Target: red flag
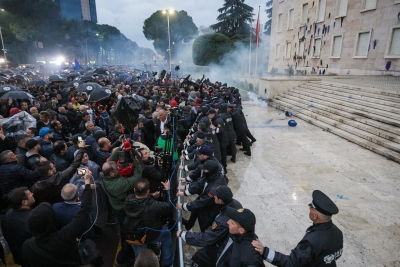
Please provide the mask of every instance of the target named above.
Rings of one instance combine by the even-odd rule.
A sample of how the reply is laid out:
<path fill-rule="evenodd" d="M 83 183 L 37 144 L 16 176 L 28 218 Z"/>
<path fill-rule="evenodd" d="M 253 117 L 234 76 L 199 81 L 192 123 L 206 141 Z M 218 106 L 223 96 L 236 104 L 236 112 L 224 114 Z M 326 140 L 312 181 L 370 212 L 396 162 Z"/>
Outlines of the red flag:
<path fill-rule="evenodd" d="M 259 44 L 259 37 L 260 27 L 259 16 L 259 12 L 258 15 L 256 27 L 256 39 L 255 37 L 256 41 L 256 46 L 260 45 Z"/>

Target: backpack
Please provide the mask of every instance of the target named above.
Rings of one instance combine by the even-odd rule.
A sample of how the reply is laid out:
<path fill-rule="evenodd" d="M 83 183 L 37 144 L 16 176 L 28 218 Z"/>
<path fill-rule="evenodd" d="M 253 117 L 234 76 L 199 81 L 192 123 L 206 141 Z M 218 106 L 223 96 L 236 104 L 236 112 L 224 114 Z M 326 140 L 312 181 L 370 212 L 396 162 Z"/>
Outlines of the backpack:
<path fill-rule="evenodd" d="M 142 224 L 142 220 L 139 218 L 130 217 L 126 216 L 124 220 L 122 226 L 122 232 L 125 234 L 126 238 L 126 242 L 130 245 L 141 245 L 145 244 L 146 238 L 146 230 L 144 230 Z"/>

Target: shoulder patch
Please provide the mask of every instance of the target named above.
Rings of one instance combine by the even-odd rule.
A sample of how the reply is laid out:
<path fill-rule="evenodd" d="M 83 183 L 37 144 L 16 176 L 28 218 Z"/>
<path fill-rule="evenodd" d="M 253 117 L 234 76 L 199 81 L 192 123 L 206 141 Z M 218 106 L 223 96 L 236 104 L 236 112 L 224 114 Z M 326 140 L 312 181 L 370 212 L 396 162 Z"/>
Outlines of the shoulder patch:
<path fill-rule="evenodd" d="M 213 223 L 211 228 L 213 229 L 211 230 L 215 230 L 217 228 L 218 224 L 215 222 Z"/>

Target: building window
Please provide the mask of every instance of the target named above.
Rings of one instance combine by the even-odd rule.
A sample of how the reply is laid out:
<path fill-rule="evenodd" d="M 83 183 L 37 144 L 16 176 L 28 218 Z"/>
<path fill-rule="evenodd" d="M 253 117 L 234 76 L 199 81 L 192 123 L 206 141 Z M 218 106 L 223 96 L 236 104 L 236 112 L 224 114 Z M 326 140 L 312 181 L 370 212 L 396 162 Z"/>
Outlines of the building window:
<path fill-rule="evenodd" d="M 343 17 L 345 17 L 347 14 L 348 0 L 339 0 L 337 4 L 337 14 L 336 18 Z"/>
<path fill-rule="evenodd" d="M 279 58 L 280 50 L 280 44 L 276 44 L 276 56 L 274 57 Z"/>
<path fill-rule="evenodd" d="M 290 58 L 291 56 L 291 42 L 287 42 L 286 45 L 285 59 L 286 58 Z"/>
<path fill-rule="evenodd" d="M 305 56 L 304 55 L 305 41 L 300 41 L 299 43 L 299 47 L 298 56 L 303 57 L 301 56 Z"/>
<path fill-rule="evenodd" d="M 278 15 L 278 32 L 281 32 L 282 30 L 282 13 Z"/>
<path fill-rule="evenodd" d="M 363 5 L 363 9 L 360 11 L 362 12 L 376 9 L 377 1 L 378 0 L 364 0 Z"/>
<path fill-rule="evenodd" d="M 400 26 L 395 26 L 390 29 L 389 37 L 387 43 L 385 54 L 385 58 L 400 58 Z"/>
<path fill-rule="evenodd" d="M 294 15 L 294 9 L 290 9 L 288 15 L 288 30 L 289 30 L 293 29 Z"/>
<path fill-rule="evenodd" d="M 305 25 L 306 23 L 307 25 L 308 13 L 308 3 L 304 4 L 303 3 L 302 10 L 302 15 L 301 24 Z"/>
<path fill-rule="evenodd" d="M 341 35 L 336 35 L 338 36 L 333 36 L 332 39 L 331 49 L 330 58 L 340 58 L 341 56 L 341 51 L 343 36 Z"/>
<path fill-rule="evenodd" d="M 315 38 L 314 40 L 313 51 L 312 55 L 314 58 L 318 58 L 320 57 L 320 53 L 321 49 L 322 39 L 320 38 Z"/>
<path fill-rule="evenodd" d="M 371 31 L 364 31 L 358 33 L 354 49 L 354 58 L 367 58 L 369 47 L 370 39 L 371 35 Z"/>
<path fill-rule="evenodd" d="M 326 0 L 319 0 L 318 5 L 317 18 L 317 22 L 322 22 L 324 21 L 326 6 Z"/>

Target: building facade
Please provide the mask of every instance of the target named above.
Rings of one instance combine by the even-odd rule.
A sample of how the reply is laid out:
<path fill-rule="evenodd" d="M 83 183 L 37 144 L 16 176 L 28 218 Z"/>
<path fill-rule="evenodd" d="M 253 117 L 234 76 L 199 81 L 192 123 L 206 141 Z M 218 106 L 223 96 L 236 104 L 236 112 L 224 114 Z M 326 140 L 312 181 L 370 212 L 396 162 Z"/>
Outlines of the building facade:
<path fill-rule="evenodd" d="M 276 67 L 282 74 L 292 66 L 294 70 L 302 71 L 306 69 L 307 73 L 347 75 L 378 75 L 387 74 L 400 76 L 400 0 L 274 0 L 273 7 L 271 31 L 271 41 L 269 63 L 269 71 Z"/>
<path fill-rule="evenodd" d="M 62 17 L 63 17 L 69 20 L 74 19 L 79 21 L 86 20 L 90 20 L 96 23 L 97 23 L 97 19 L 96 4 L 95 0 L 55 0 L 53 1 L 61 7 L 61 11 Z"/>

